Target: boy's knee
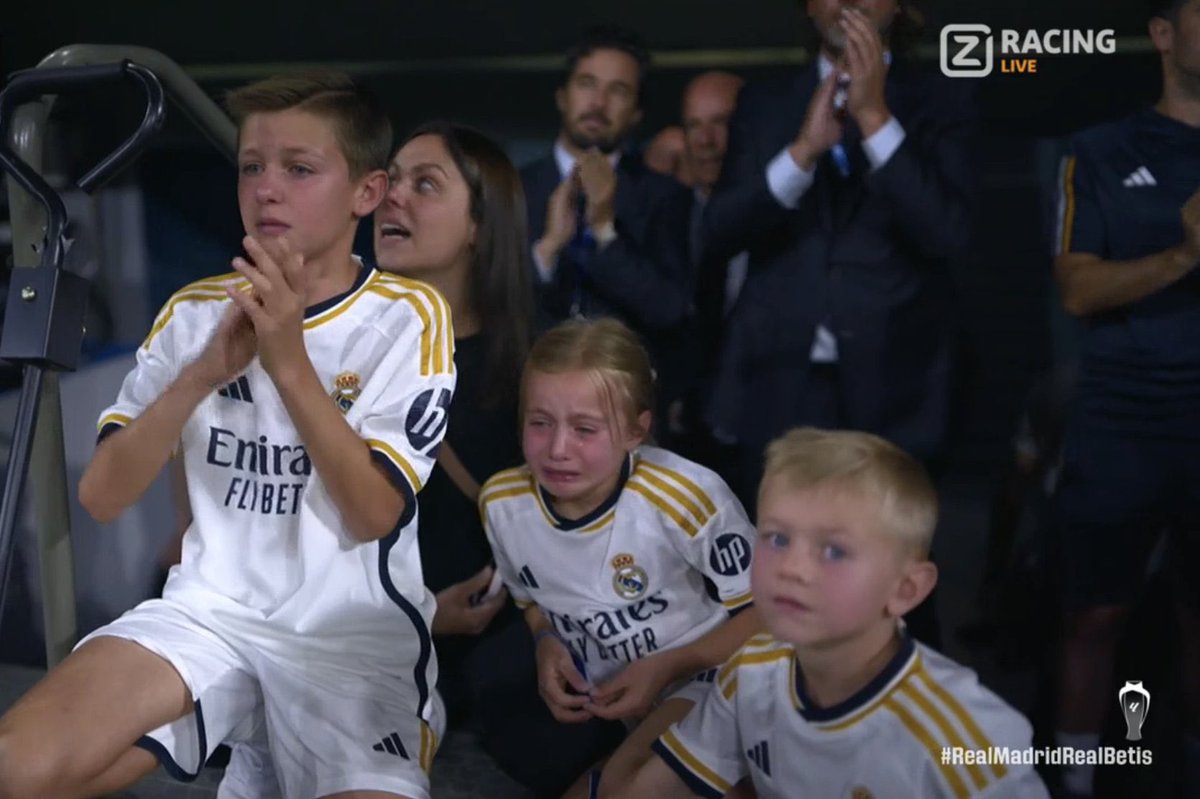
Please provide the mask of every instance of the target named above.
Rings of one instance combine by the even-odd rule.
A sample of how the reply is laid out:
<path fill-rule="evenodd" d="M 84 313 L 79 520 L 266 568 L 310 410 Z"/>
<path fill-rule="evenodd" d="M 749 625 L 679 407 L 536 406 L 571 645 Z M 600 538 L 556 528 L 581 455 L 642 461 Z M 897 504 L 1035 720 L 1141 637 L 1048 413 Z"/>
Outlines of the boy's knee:
<path fill-rule="evenodd" d="M 636 771 L 615 770 L 612 774 L 606 767 L 601 775 L 598 787 L 597 796 L 601 799 L 617 799 L 627 795 L 634 776 L 636 775 Z"/>
<path fill-rule="evenodd" d="M 45 753 L 31 751 L 31 747 L 22 744 L 19 736 L 7 728 L 0 728 L 0 799 L 25 799 L 51 795 L 52 783 L 55 771 Z"/>

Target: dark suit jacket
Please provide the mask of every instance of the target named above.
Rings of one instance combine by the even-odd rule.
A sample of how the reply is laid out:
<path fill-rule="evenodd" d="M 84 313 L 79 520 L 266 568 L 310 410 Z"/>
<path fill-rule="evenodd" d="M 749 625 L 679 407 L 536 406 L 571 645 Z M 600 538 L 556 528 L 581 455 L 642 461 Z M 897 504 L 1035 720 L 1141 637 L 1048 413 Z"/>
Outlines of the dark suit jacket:
<path fill-rule="evenodd" d="M 920 458 L 935 455 L 946 435 L 949 399 L 953 303 L 947 262 L 968 244 L 972 173 L 970 100 L 962 84 L 899 62 L 890 68 L 885 90 L 887 104 L 906 132 L 902 145 L 882 167 L 871 174 L 855 128 L 845 146 L 854 163 L 854 174 L 843 179 L 828 154 L 820 160 L 813 182 L 794 211 L 782 207 L 770 192 L 766 179 L 767 163 L 796 137 L 819 78 L 815 63 L 789 83 L 744 88 L 731 124 L 729 145 L 721 179 L 705 210 L 702 234 L 705 261 L 720 263 L 742 249 L 750 252 L 749 275 L 725 328 L 708 409 L 708 421 L 750 447 L 760 447 L 794 424 L 828 422 L 800 417 L 815 328 L 822 322 L 837 336 L 843 424 L 883 435 Z"/>
<path fill-rule="evenodd" d="M 585 316 L 612 316 L 622 320 L 643 337 L 658 370 L 660 399 L 668 400 L 678 392 L 680 364 L 676 353 L 683 342 L 681 332 L 691 316 L 694 279 L 688 253 L 690 194 L 680 183 L 649 170 L 636 155 L 624 155 L 618 163 L 615 208 L 616 239 L 603 249 L 588 254 L 579 264 L 567 250 L 561 254 L 551 282 L 539 285 L 539 309 L 544 319 L 552 323 L 568 318 L 576 288 L 580 289 L 582 312 Z M 531 245 L 543 236 L 549 196 L 562 180 L 552 152 L 520 171 L 526 196 Z"/>

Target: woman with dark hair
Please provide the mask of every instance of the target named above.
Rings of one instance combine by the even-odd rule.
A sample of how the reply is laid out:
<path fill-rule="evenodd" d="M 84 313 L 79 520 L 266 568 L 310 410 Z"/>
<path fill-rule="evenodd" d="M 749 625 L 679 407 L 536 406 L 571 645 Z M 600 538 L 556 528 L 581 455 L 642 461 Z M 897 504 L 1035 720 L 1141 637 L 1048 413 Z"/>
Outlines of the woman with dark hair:
<path fill-rule="evenodd" d="M 472 715 L 481 723 L 485 746 L 505 771 L 541 795 L 556 795 L 624 733 L 601 722 L 562 732 L 537 695 L 534 647 L 527 628 L 494 575 L 491 554 L 476 505 L 480 484 L 495 472 L 522 463 L 516 410 L 518 381 L 531 338 L 533 305 L 524 195 L 518 172 L 500 146 L 473 129 L 441 121 L 423 124 L 407 137 L 390 163 L 388 196 L 375 212 L 375 253 L 379 268 L 432 285 L 445 297 L 453 315 L 457 388 L 449 409 L 449 426 L 430 477 L 419 496 L 419 542 L 426 585 L 438 596 L 433 628 L 440 675 L 438 687 L 445 700 L 451 727 Z"/>
<path fill-rule="evenodd" d="M 420 495 L 420 544 L 426 584 L 438 595 L 435 635 L 478 635 L 507 603 L 498 595 L 475 601 L 489 587 L 491 557 L 475 505 L 479 483 L 496 470 L 520 462 L 516 425 L 516 379 L 529 344 L 532 315 L 532 299 L 525 231 L 524 199 L 518 175 L 503 150 L 479 132 L 444 122 L 432 122 L 418 128 L 405 140 L 390 163 L 388 195 L 375 214 L 375 253 L 379 268 L 432 285 L 447 299 L 453 319 L 458 386 L 448 411 L 451 422 L 433 473 Z M 448 661 L 453 645 L 438 646 L 439 659 Z"/>

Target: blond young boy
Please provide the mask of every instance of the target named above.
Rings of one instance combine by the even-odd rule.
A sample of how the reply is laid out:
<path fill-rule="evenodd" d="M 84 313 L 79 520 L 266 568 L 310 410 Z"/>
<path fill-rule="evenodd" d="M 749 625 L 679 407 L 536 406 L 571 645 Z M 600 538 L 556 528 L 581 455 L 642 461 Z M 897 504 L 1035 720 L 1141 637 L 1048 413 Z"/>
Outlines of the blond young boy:
<path fill-rule="evenodd" d="M 899 619 L 930 592 L 938 576 L 927 556 L 937 516 L 936 492 L 916 461 L 882 439 L 865 433 L 795 429 L 769 445 L 759 499 L 758 537 L 752 565 L 752 591 L 769 633 L 754 637 L 720 669 L 710 694 L 653 745 L 655 754 L 630 779 L 607 794 L 616 797 L 667 797 L 744 795 L 750 785 L 761 799 L 807 796 L 854 799 L 897 797 L 992 797 L 1044 799 L 1048 792 L 1031 767 L 983 761 L 991 747 L 1029 748 L 1031 725 L 1018 713 L 978 683 L 974 673 L 908 637 Z"/>
<path fill-rule="evenodd" d="M 236 745 L 221 797 L 427 798 L 427 771 L 441 726 L 429 629 L 434 603 L 421 578 L 415 533 L 416 495 L 431 467 L 454 385 L 453 341 L 446 304 L 431 288 L 367 268 L 350 254 L 356 228 L 385 195 L 392 128 L 381 108 L 343 75 L 323 74 L 270 79 L 233 92 L 227 105 L 238 124 L 238 202 L 246 234 L 244 255 L 231 260 L 236 273 L 194 282 L 174 295 L 159 314 L 115 403 L 100 417 L 100 442 L 79 486 L 80 502 L 99 521 L 109 521 L 135 503 L 172 455 L 183 461 L 193 519 L 160 600 L 149 600 L 94 633 L 0 720 L 0 797 L 84 797 L 108 793 L 131 783 L 160 763 L 180 779 L 191 779 L 222 740 Z"/>

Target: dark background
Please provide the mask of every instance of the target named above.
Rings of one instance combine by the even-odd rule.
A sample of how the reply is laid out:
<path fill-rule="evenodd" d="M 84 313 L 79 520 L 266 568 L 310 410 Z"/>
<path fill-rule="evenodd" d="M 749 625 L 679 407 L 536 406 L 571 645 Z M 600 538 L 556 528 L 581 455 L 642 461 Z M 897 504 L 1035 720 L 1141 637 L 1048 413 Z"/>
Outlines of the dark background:
<path fill-rule="evenodd" d="M 128 44 L 156 48 L 183 66 L 215 98 L 226 88 L 296 66 L 336 66 L 357 75 L 382 96 L 399 134 L 429 118 L 443 116 L 478 126 L 504 143 L 519 164 L 545 149 L 558 129 L 552 94 L 560 78 L 561 53 L 590 23 L 619 22 L 638 29 L 655 52 L 656 66 L 648 80 L 640 139 L 677 120 L 681 89 L 702 67 L 719 66 L 753 79 L 789 73 L 805 60 L 803 3 L 793 0 L 618 0 L 573 2 L 469 0 L 394 0 L 390 2 L 92 1 L 11 2 L 0 13 L 0 68 L 4 74 L 34 65 L 46 54 L 71 43 Z M 916 57 L 936 69 L 940 26 L 954 22 L 987 23 L 995 29 L 1113 28 L 1119 40 L 1117 55 L 1042 56 L 1035 75 L 1000 75 L 976 80 L 981 126 L 979 173 L 981 190 L 972 253 L 955 266 L 962 293 L 964 380 L 953 466 L 964 471 L 987 474 L 1006 455 L 1020 405 L 1033 379 L 1072 350 L 1072 324 L 1058 313 L 1050 269 L 1056 170 L 1065 134 L 1153 101 L 1159 91 L 1159 66 L 1147 38 L 1142 0 L 923 0 L 928 30 Z M 179 113 L 171 113 L 167 127 L 134 173 L 146 191 L 149 248 L 156 265 L 149 289 L 156 303 L 186 281 L 214 271 L 213 261 L 239 235 L 231 169 Z M 139 116 L 129 92 L 114 90 L 57 104 L 62 172 L 76 177 L 120 138 Z"/>
<path fill-rule="evenodd" d="M 658 55 L 659 68 L 649 84 L 647 128 L 654 129 L 674 117 L 680 87 L 698 66 L 723 63 L 748 75 L 774 71 L 770 64 L 798 60 L 803 8 L 800 0 L 512 0 L 411 0 L 331 2 L 150 1 L 12 0 L 0 18 L 0 65 L 5 73 L 32 65 L 57 47 L 76 42 L 138 44 L 163 51 L 214 90 L 271 73 L 273 65 L 343 64 L 382 92 L 401 130 L 435 114 L 491 126 L 500 137 L 540 136 L 556 122 L 551 100 L 560 54 L 585 26 L 597 22 L 619 22 L 639 29 Z M 1102 117 L 1136 90 L 1121 56 L 1045 57 L 1037 76 L 995 76 L 983 82 L 988 119 L 1020 132 L 1063 131 L 1081 119 Z M 927 55 L 935 59 L 938 30 L 948 22 L 983 22 L 995 28 L 1113 28 L 1122 39 L 1145 38 L 1144 2 L 1136 0 L 920 0 L 928 22 Z"/>

